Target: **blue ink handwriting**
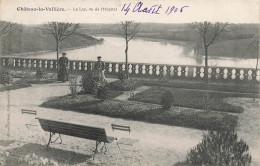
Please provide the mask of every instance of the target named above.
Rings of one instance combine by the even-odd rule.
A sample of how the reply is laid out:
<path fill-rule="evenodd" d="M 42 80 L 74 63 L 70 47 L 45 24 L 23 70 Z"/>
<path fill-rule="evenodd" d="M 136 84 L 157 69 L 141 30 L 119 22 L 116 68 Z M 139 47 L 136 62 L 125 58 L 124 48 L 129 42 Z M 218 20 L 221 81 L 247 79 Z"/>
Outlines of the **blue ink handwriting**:
<path fill-rule="evenodd" d="M 133 13 L 137 12 L 138 13 L 158 14 L 162 14 L 160 12 L 162 9 L 163 8 L 161 4 L 157 4 L 149 7 L 145 6 L 144 7 L 144 3 L 140 1 L 141 2 L 136 3 L 132 9 L 132 3 L 126 4 L 124 4 L 121 10 L 121 11 L 126 12 L 123 14 L 127 15 L 129 12 L 129 11 Z M 182 13 L 185 7 L 186 8 L 190 6 L 183 6 L 180 8 L 178 8 L 174 6 L 168 6 L 167 10 L 164 12 L 168 15 L 172 14 L 170 13 L 174 13 L 178 12 Z"/>

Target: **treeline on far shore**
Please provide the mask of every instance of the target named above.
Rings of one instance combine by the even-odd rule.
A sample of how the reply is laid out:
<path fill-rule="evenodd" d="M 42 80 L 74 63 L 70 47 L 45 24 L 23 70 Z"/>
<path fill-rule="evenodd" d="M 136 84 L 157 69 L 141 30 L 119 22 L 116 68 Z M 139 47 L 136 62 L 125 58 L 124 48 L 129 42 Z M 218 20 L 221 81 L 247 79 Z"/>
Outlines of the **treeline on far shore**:
<path fill-rule="evenodd" d="M 52 35 L 44 34 L 41 30 L 36 27 L 38 26 L 27 26 L 21 25 L 20 24 L 19 29 L 15 29 L 11 32 L 4 36 L 1 36 L 0 41 L 0 54 L 3 55 L 11 55 L 20 54 L 25 55 L 29 53 L 38 52 L 55 51 L 56 47 L 55 39 Z M 102 43 L 102 40 L 100 40 L 88 35 L 80 33 L 74 33 L 65 40 L 60 44 L 60 50 L 64 50 L 78 48 L 86 47 L 97 44 Z"/>

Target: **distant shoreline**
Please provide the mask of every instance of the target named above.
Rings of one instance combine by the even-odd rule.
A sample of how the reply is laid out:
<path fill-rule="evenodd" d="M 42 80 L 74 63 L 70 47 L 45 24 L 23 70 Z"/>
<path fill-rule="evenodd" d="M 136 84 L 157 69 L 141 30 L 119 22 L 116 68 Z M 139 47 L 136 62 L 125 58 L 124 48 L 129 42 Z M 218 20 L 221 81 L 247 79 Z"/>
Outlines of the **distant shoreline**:
<path fill-rule="evenodd" d="M 194 49 L 190 46 L 190 42 L 181 41 L 173 40 L 164 39 L 151 37 L 144 37 L 138 36 L 134 38 L 133 37 L 133 41 L 135 39 L 139 39 L 151 41 L 156 42 L 163 42 L 170 43 L 170 44 L 183 46 L 184 50 L 184 54 L 186 54 L 186 55 L 192 51 Z M 110 34 L 89 34 L 92 36 L 96 38 L 100 37 L 98 36 L 111 37 L 121 37 L 120 35 Z"/>

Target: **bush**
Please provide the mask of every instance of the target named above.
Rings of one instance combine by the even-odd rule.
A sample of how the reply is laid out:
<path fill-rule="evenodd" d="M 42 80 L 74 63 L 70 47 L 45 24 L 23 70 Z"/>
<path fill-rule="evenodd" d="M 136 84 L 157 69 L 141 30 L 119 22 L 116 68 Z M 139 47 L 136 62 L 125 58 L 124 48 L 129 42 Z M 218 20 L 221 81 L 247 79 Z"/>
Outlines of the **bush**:
<path fill-rule="evenodd" d="M 161 104 L 163 107 L 163 109 L 170 109 L 173 104 L 174 100 L 174 96 L 172 92 L 167 91 L 162 95 Z"/>
<path fill-rule="evenodd" d="M 7 84 L 12 83 L 13 79 L 13 77 L 10 72 L 6 70 L 3 66 L 0 66 L 0 83 L 3 84 Z"/>
<path fill-rule="evenodd" d="M 187 156 L 187 162 L 193 165 L 210 165 L 217 166 L 222 165 L 231 166 L 239 166 L 241 165 L 246 166 L 250 165 L 251 161 L 251 157 L 249 153 L 249 148 L 247 144 L 242 140 L 238 141 L 237 135 L 234 131 L 216 132 L 210 131 L 208 135 L 204 135 L 203 138 L 202 142 L 195 147 L 195 148 L 191 150 Z"/>
<path fill-rule="evenodd" d="M 105 84 L 104 86 L 99 86 L 97 90 L 97 98 L 100 99 L 106 99 L 108 94 L 108 88 Z"/>
<path fill-rule="evenodd" d="M 38 69 L 35 75 L 36 78 L 39 79 L 45 79 L 46 77 L 46 73 L 43 71 L 39 69 L 39 71 Z"/>
<path fill-rule="evenodd" d="M 118 78 L 121 82 L 122 83 L 125 81 L 126 77 L 126 72 L 124 71 L 120 71 L 118 74 Z"/>
<path fill-rule="evenodd" d="M 70 76 L 69 83 L 71 93 L 72 97 L 76 97 L 77 93 L 77 84 L 78 86 L 77 82 L 78 78 L 78 73 L 74 73 L 76 74 Z"/>
<path fill-rule="evenodd" d="M 93 71 L 90 71 L 86 73 L 87 74 L 82 75 L 82 87 L 85 93 L 90 94 L 96 94 L 96 93 L 98 86 L 98 78 L 99 80 L 98 76 L 95 76 Z"/>

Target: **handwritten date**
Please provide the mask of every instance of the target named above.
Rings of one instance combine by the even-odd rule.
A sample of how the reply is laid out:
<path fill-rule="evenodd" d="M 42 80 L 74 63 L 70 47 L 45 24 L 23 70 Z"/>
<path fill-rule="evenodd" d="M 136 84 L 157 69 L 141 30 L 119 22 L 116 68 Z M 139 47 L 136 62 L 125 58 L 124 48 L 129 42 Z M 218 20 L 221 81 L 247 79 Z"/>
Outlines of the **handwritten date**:
<path fill-rule="evenodd" d="M 163 9 L 163 8 L 161 4 L 157 5 L 150 6 L 148 7 L 144 6 L 143 2 L 140 1 L 134 5 L 131 4 L 133 3 L 125 4 L 124 4 L 121 10 L 121 11 L 125 12 L 125 16 L 126 15 L 130 12 L 134 13 L 138 12 L 139 13 L 158 14 L 162 14 L 161 13 Z M 190 7 L 188 6 L 182 6 L 179 8 L 175 6 L 168 6 L 167 10 L 163 13 L 166 13 L 168 15 L 172 13 L 180 12 L 181 14 L 184 10 L 184 8 Z"/>

